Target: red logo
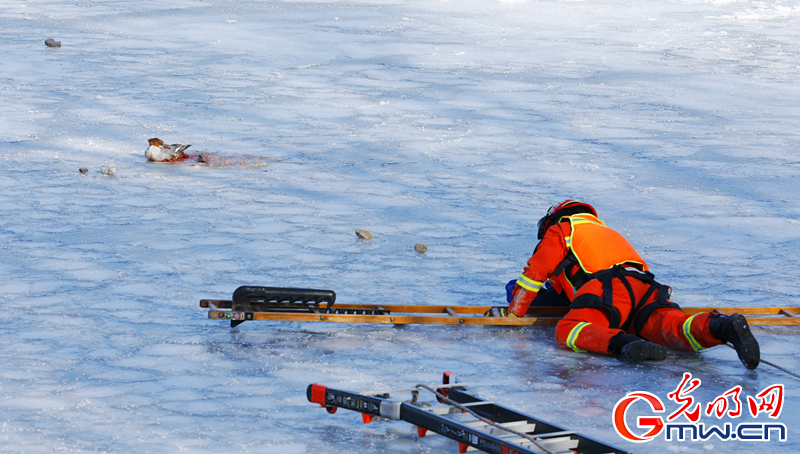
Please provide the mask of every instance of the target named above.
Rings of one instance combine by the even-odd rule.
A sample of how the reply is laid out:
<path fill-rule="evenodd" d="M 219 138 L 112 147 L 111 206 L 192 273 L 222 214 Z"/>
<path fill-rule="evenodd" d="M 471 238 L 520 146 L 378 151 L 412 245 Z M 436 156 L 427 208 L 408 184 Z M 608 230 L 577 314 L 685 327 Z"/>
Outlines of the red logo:
<path fill-rule="evenodd" d="M 628 394 L 615 405 L 613 412 L 613 424 L 616 431 L 620 436 L 630 441 L 639 443 L 651 441 L 663 428 L 664 423 L 661 417 L 645 417 L 639 416 L 637 419 L 637 428 L 650 427 L 649 431 L 640 436 L 634 435 L 627 425 L 626 420 L 627 411 L 631 404 L 640 399 L 646 401 L 654 412 L 665 412 L 663 404 L 659 398 L 653 394 L 647 392 L 639 391 Z"/>

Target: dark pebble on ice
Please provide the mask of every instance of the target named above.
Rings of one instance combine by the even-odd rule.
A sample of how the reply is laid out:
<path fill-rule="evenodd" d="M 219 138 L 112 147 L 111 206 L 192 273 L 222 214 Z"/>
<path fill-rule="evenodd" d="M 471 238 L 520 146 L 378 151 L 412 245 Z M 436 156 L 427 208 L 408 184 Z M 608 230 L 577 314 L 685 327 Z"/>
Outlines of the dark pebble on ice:
<path fill-rule="evenodd" d="M 427 252 L 428 248 L 425 244 L 419 243 L 414 245 L 414 250 L 420 253 L 424 253 Z"/>
<path fill-rule="evenodd" d="M 358 238 L 365 239 L 369 239 L 373 238 L 373 234 L 370 232 L 365 230 L 357 229 L 355 232 L 358 237 Z"/>
<path fill-rule="evenodd" d="M 85 174 L 89 173 L 87 168 L 81 168 L 79 169 L 80 173 Z"/>
<path fill-rule="evenodd" d="M 46 41 L 45 39 L 45 44 L 49 47 L 61 47 L 61 43 L 60 41 L 56 41 L 52 39 L 47 39 Z"/>
<path fill-rule="evenodd" d="M 207 153 L 201 153 L 198 155 L 197 162 L 202 163 L 208 163 L 209 161 L 209 154 Z"/>

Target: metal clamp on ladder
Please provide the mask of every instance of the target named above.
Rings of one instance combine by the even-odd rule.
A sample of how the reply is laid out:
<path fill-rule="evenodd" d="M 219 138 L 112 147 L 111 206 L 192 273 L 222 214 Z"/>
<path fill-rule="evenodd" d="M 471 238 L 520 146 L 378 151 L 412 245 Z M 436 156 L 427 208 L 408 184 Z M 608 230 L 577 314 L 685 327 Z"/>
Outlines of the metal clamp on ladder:
<path fill-rule="evenodd" d="M 445 372 L 442 385 L 418 385 L 412 388 L 357 393 L 335 389 L 316 384 L 309 385 L 306 396 L 310 402 L 319 404 L 332 413 L 341 408 L 361 412 L 365 424 L 379 420 L 402 420 L 415 425 L 420 438 L 431 432 L 458 441 L 460 453 L 477 450 L 498 454 L 569 453 L 598 454 L 603 453 L 626 454 L 624 450 L 492 402 L 484 400 L 468 392 L 466 384 L 456 381 L 452 372 Z M 419 391 L 429 391 L 435 395 L 436 402 L 419 402 Z M 391 400 L 391 393 L 412 392 L 412 399 L 404 401 Z"/>

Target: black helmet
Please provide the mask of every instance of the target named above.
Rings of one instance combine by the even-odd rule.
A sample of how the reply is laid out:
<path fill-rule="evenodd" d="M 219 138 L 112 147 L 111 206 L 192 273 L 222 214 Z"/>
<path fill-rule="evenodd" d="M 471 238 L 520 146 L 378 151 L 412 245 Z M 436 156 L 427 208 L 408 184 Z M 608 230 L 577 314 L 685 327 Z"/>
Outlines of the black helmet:
<path fill-rule="evenodd" d="M 541 240 L 554 219 L 557 221 L 562 217 L 581 213 L 588 213 L 597 216 L 596 210 L 589 204 L 576 200 L 568 199 L 560 203 L 552 206 L 548 210 L 545 216 L 540 219 L 538 223 L 538 239 Z"/>

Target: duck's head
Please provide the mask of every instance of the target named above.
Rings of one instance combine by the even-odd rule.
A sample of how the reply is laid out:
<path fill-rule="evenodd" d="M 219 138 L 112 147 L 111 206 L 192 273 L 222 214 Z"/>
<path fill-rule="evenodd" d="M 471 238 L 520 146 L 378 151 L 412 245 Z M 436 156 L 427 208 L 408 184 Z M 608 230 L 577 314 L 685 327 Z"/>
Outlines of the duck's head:
<path fill-rule="evenodd" d="M 152 146 L 164 147 L 164 142 L 160 139 L 156 138 L 153 138 L 149 139 L 149 145 Z"/>

